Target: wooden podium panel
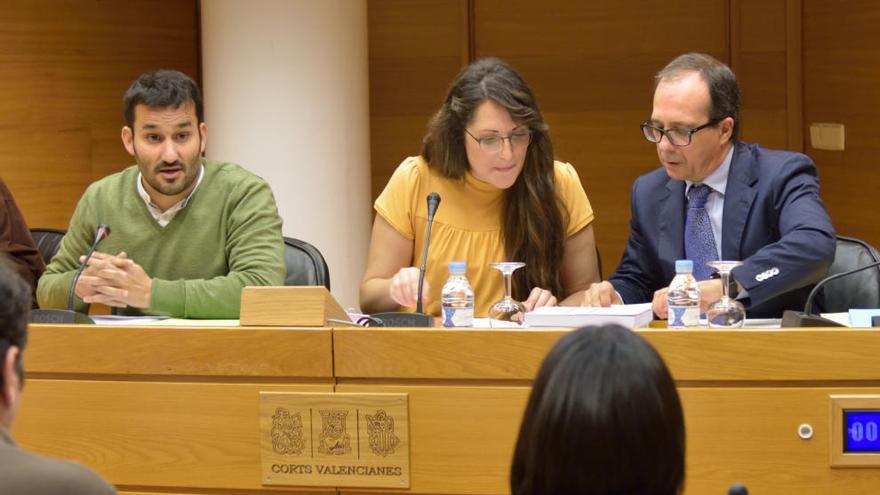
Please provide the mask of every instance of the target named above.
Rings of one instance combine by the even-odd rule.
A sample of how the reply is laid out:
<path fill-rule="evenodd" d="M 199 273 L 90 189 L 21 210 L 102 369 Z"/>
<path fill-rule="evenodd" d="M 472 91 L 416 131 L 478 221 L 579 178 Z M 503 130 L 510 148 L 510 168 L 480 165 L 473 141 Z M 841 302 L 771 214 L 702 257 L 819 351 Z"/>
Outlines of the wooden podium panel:
<path fill-rule="evenodd" d="M 259 393 L 265 391 L 331 392 L 331 384 L 310 384 L 288 385 L 250 383 L 134 382 L 124 381 L 46 380 L 28 381 L 20 418 L 15 422 L 14 434 L 24 449 L 79 461 L 93 468 L 121 489 L 127 487 L 181 488 L 211 490 L 243 489 L 251 492 L 261 490 L 260 463 Z"/>
<path fill-rule="evenodd" d="M 170 377 L 192 376 L 215 377 L 273 377 L 278 378 L 303 377 L 328 379 L 332 376 L 331 333 L 330 329 L 306 329 L 247 327 L 222 327 L 208 328 L 192 327 L 126 326 L 122 327 L 83 325 L 47 325 L 31 324 L 24 364 L 29 376 L 55 376 L 60 374 L 161 376 Z"/>
<path fill-rule="evenodd" d="M 880 368 L 877 357 L 880 353 L 880 331 L 868 329 L 785 329 L 767 330 L 751 329 L 729 330 L 638 330 L 661 354 L 679 384 L 695 381 L 704 383 L 716 381 L 721 382 L 756 381 L 765 386 L 774 381 L 816 382 L 821 381 L 860 381 L 880 379 Z"/>
<path fill-rule="evenodd" d="M 369 392 L 408 393 L 410 406 L 411 486 L 409 493 L 432 494 L 507 494 L 507 480 L 520 421 L 530 389 L 527 384 L 516 386 L 483 384 L 418 384 L 392 385 L 347 383 L 340 379 L 337 392 Z M 341 488 L 340 493 L 353 493 L 357 491 Z M 387 491 L 374 493 L 399 493 Z"/>
<path fill-rule="evenodd" d="M 462 329 L 426 329 L 372 328 L 368 330 L 336 328 L 334 334 L 336 377 L 341 378 L 422 379 L 459 380 L 532 380 L 545 355 L 565 331 Z"/>
<path fill-rule="evenodd" d="M 840 393 L 880 393 L 880 331 L 830 329 L 710 331 L 710 330 L 639 330 L 662 354 L 678 384 L 685 412 L 688 445 L 686 494 L 725 493 L 733 482 L 745 483 L 752 492 L 779 495 L 872 493 L 880 484 L 880 468 L 836 469 L 829 468 L 829 395 Z M 530 384 L 546 352 L 566 331 L 535 331 L 387 329 L 354 330 L 334 329 L 334 350 L 337 391 L 378 392 L 405 392 L 411 395 L 412 493 L 452 494 L 508 494 L 509 466 Z M 803 422 L 813 426 L 814 436 L 803 441 L 796 431 Z M 343 489 L 340 493 L 364 493 Z"/>
<path fill-rule="evenodd" d="M 407 394 L 409 412 L 410 488 L 397 490 L 323 488 L 326 493 L 508 494 L 508 472 L 522 414 L 532 380 L 549 348 L 568 330 L 333 329 L 104 327 L 34 325 L 24 361 L 28 374 L 21 413 L 12 431 L 21 446 L 44 454 L 75 459 L 97 470 L 126 494 L 224 495 L 249 493 L 302 493 L 322 489 L 269 487 L 261 484 L 259 393 L 269 391 Z M 880 484 L 879 468 L 830 468 L 830 395 L 880 393 L 880 331 L 869 329 L 804 329 L 724 331 L 639 329 L 662 354 L 677 381 L 685 410 L 688 445 L 686 495 L 724 493 L 732 482 L 746 483 L 751 492 L 779 495 L 873 493 Z M 801 423 L 813 426 L 813 437 L 802 440 L 797 433 Z"/>
<path fill-rule="evenodd" d="M 239 493 L 301 493 L 309 489 L 276 490 L 261 485 L 259 402 L 260 392 L 332 392 L 334 388 L 331 329 L 250 328 L 244 327 L 196 328 L 30 325 L 30 342 L 24 353 L 27 379 L 20 413 L 12 433 L 23 448 L 48 455 L 76 460 L 96 470 L 124 493 L 228 494 L 232 490 L 245 490 Z"/>
<path fill-rule="evenodd" d="M 876 493 L 880 490 L 880 468 L 833 468 L 829 467 L 830 431 L 830 395 L 844 393 L 880 393 L 880 382 L 875 381 L 873 387 L 818 387 L 787 383 L 783 386 L 687 387 L 679 389 L 686 415 L 687 441 L 687 477 L 686 494 L 726 493 L 726 486 L 734 482 L 746 483 L 750 493 L 782 495 L 811 494 L 833 494 L 850 495 Z M 814 429 L 813 437 L 808 440 L 799 438 L 798 426 L 809 423 Z M 876 370 L 865 374 L 879 374 Z"/>

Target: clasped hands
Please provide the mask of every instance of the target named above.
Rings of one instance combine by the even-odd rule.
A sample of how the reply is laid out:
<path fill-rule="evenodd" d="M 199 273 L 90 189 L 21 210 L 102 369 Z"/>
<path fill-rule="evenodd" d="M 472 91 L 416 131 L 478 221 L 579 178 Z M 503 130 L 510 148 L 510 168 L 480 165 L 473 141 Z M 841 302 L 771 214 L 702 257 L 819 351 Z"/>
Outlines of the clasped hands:
<path fill-rule="evenodd" d="M 398 304 L 405 307 L 416 307 L 418 299 L 418 291 L 419 269 L 415 267 L 401 268 L 392 278 L 389 289 L 391 298 Z M 556 297 L 548 290 L 536 287 L 530 292 L 528 299 L 522 302 L 528 312 L 543 306 L 554 306 L 558 303 Z M 429 300 L 430 288 L 427 279 L 423 282 L 422 303 L 427 304 Z"/>
<path fill-rule="evenodd" d="M 99 303 L 114 307 L 124 307 L 149 308 L 151 299 L 152 280 L 145 272 L 142 267 L 129 258 L 125 252 L 114 255 L 98 252 L 94 252 L 78 281 L 75 288 L 75 294 L 87 303 Z M 86 257 L 80 256 L 80 263 Z"/>

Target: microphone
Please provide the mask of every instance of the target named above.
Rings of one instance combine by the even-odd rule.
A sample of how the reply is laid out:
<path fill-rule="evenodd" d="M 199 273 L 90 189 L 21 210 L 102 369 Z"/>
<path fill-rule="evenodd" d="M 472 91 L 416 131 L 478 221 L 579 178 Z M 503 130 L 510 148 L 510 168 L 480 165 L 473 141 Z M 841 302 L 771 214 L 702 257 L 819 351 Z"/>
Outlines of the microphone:
<path fill-rule="evenodd" d="M 420 268 L 418 288 L 418 299 L 416 313 L 423 313 L 422 305 L 423 285 L 425 274 L 428 249 L 433 219 L 437 209 L 441 200 L 440 195 L 436 192 L 431 192 L 427 197 L 428 218 L 427 222 L 425 242 L 423 248 L 423 254 Z"/>
<path fill-rule="evenodd" d="M 73 278 L 69 291 L 66 309 L 39 309 L 31 312 L 31 323 L 59 323 L 63 324 L 76 323 L 94 324 L 93 320 L 85 314 L 79 313 L 73 310 L 75 288 L 81 275 L 87 265 L 100 241 L 109 236 L 110 228 L 108 224 L 99 224 L 97 228 L 95 237 L 84 259 L 80 264 Z"/>
<path fill-rule="evenodd" d="M 434 327 L 434 317 L 423 313 L 423 305 L 422 300 L 423 292 L 423 288 L 429 244 L 433 220 L 441 199 L 440 195 L 436 192 L 432 192 L 426 197 L 428 214 L 425 239 L 423 247 L 423 253 L 420 266 L 417 296 L 417 305 L 415 313 L 393 312 L 378 313 L 371 316 L 375 318 L 381 320 L 383 326 L 390 327 Z"/>
<path fill-rule="evenodd" d="M 87 254 L 77 270 L 73 278 L 68 296 L 67 309 L 69 311 L 73 311 L 74 298 L 75 288 L 83 270 L 92 256 L 99 242 L 110 235 L 110 227 L 106 224 L 99 224 L 96 230 L 96 234 L 94 239 Z"/>
<path fill-rule="evenodd" d="M 828 283 L 834 280 L 852 275 L 870 268 L 880 266 L 880 261 L 876 261 L 851 270 L 826 277 L 816 284 L 807 297 L 804 308 L 802 313 L 790 310 L 784 311 L 781 324 L 781 327 L 836 327 L 845 326 L 831 320 L 813 314 L 812 310 L 814 299 L 818 295 L 818 291 Z"/>

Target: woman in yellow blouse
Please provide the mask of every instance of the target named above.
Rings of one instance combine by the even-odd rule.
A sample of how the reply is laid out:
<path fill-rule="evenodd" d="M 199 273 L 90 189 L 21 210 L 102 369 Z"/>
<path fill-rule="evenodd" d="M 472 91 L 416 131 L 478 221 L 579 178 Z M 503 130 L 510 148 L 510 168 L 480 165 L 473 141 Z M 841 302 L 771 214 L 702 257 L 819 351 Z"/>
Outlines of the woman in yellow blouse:
<path fill-rule="evenodd" d="M 420 156 L 404 159 L 373 206 L 376 211 L 367 266 L 360 289 L 360 305 L 364 312 L 392 311 L 416 307 L 418 276 L 427 220 L 426 196 L 435 190 L 443 198 L 433 222 L 423 294 L 426 313 L 440 314 L 440 290 L 448 275 L 447 263 L 454 260 L 467 261 L 467 276 L 475 290 L 475 317 L 485 317 L 491 304 L 503 297 L 502 276 L 487 264 L 500 261 L 522 261 L 527 265 L 513 274 L 513 297 L 523 301 L 529 311 L 539 306 L 570 303 L 577 304 L 580 293 L 599 280 L 592 225 L 593 212 L 573 166 L 555 160 L 547 126 L 527 84 L 513 68 L 499 59 L 481 59 L 462 70 L 451 86 L 444 103 L 430 123 Z"/>

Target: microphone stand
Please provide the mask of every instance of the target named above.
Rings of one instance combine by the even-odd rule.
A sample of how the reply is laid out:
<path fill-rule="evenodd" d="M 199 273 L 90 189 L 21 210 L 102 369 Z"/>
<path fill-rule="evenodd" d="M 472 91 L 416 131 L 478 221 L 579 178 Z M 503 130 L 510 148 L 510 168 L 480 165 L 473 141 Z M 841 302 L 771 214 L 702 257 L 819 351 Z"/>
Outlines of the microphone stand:
<path fill-rule="evenodd" d="M 782 328 L 793 327 L 840 327 L 845 326 L 838 323 L 814 314 L 813 315 L 812 308 L 814 300 L 817 295 L 819 290 L 831 281 L 851 275 L 865 270 L 874 267 L 880 266 L 880 261 L 876 261 L 861 267 L 829 276 L 817 283 L 811 291 L 807 298 L 803 312 L 798 312 L 790 310 L 784 311 L 781 324 Z"/>
<path fill-rule="evenodd" d="M 97 229 L 95 238 L 86 256 L 74 275 L 68 295 L 67 309 L 37 309 L 32 311 L 30 321 L 32 323 L 75 324 L 94 324 L 94 321 L 87 315 L 82 313 L 76 312 L 73 308 L 75 288 L 83 270 L 92 256 L 96 248 L 100 241 L 108 236 L 110 232 L 110 227 L 105 224 L 100 224 Z"/>
<path fill-rule="evenodd" d="M 432 225 L 436 211 L 441 199 L 439 194 L 435 192 L 431 192 L 427 197 L 428 211 L 428 216 L 425 239 L 423 249 L 423 254 L 420 267 L 417 296 L 417 305 L 415 313 L 397 312 L 386 312 L 373 314 L 372 317 L 382 321 L 382 326 L 389 327 L 434 327 L 434 318 L 430 315 L 423 313 L 423 305 L 422 301 L 424 280 L 426 267 L 427 256 Z"/>

